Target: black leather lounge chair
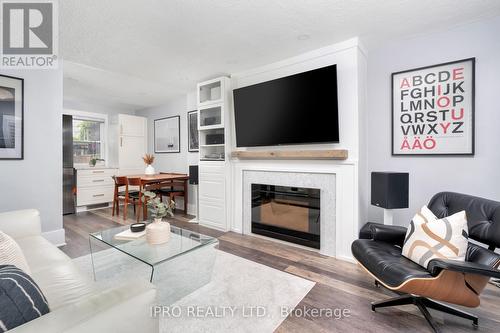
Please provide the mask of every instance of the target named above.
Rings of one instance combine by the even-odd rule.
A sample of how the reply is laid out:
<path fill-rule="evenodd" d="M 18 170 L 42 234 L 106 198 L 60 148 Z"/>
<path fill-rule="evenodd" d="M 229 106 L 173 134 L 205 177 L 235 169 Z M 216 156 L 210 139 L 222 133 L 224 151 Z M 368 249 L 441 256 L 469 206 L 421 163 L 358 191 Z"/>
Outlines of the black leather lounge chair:
<path fill-rule="evenodd" d="M 427 308 L 433 309 L 472 320 L 474 327 L 478 326 L 478 318 L 471 314 L 452 307 L 439 301 L 476 308 L 480 303 L 479 296 L 491 277 L 500 278 L 498 267 L 500 263 L 500 256 L 493 251 L 500 245 L 500 202 L 458 193 L 442 192 L 437 194 L 429 201 L 428 208 L 439 218 L 446 217 L 462 210 L 466 211 L 470 238 L 481 243 L 486 247 L 469 243 L 465 262 L 439 259 L 431 260 L 425 269 L 401 255 L 401 249 L 407 228 L 370 223 L 360 231 L 360 238 L 352 243 L 352 253 L 361 266 L 376 279 L 376 284 L 380 284 L 401 295 L 394 298 L 372 303 L 372 311 L 377 308 L 410 304 L 416 305 L 435 332 L 440 331 Z"/>

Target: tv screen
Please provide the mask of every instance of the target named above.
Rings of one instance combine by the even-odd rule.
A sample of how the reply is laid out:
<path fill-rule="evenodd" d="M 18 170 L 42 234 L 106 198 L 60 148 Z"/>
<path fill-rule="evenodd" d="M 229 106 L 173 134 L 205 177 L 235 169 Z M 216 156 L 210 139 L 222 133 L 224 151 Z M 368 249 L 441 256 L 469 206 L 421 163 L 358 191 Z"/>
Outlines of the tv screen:
<path fill-rule="evenodd" d="M 318 143 L 338 143 L 339 137 L 336 65 L 325 67 L 269 81 L 233 90 L 235 119 L 236 141 L 237 147 L 246 147 L 303 144 Z"/>

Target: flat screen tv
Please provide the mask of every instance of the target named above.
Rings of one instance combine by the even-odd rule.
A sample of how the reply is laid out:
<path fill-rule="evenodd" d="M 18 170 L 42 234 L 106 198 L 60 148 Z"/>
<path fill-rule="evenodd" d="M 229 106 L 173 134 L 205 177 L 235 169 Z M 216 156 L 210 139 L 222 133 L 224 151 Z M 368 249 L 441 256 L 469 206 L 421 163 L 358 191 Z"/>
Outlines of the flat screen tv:
<path fill-rule="evenodd" d="M 325 67 L 257 84 L 233 90 L 235 119 L 236 143 L 237 147 L 271 146 L 282 145 L 324 143 L 339 143 L 337 80 L 336 65 Z"/>

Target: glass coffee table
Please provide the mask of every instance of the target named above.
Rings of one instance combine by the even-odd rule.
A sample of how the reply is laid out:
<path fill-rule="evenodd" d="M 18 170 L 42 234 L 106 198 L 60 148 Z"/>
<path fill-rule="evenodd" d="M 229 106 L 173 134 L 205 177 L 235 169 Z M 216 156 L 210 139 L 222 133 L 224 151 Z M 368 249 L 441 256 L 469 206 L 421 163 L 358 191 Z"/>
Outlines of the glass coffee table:
<path fill-rule="evenodd" d="M 129 226 L 120 226 L 90 234 L 89 239 L 93 273 L 96 280 L 127 274 L 139 277 L 143 276 L 156 285 L 164 303 L 172 303 L 185 296 L 209 282 L 212 274 L 218 242 L 215 238 L 177 227 L 171 225 L 171 234 L 168 242 L 160 245 L 151 245 L 147 243 L 145 236 L 132 240 L 124 240 L 116 239 L 115 235 L 129 228 Z"/>

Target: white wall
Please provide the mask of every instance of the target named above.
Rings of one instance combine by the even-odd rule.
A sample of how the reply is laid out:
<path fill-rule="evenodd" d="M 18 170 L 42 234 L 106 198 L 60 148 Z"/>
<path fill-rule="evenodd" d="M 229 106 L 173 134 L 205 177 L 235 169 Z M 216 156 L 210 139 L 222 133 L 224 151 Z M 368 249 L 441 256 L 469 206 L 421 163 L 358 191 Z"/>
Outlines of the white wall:
<path fill-rule="evenodd" d="M 410 173 L 410 208 L 395 211 L 395 224 L 408 225 L 415 212 L 430 199 L 432 195 L 440 191 L 449 190 L 500 200 L 500 176 L 498 171 L 500 163 L 500 133 L 498 129 L 500 122 L 500 110 L 498 105 L 500 68 L 500 17 L 492 20 L 485 21 L 464 26 L 447 31 L 405 40 L 395 41 L 369 52 L 368 59 L 368 132 L 367 138 L 368 162 L 368 171 L 405 171 Z M 391 157 L 391 73 L 408 69 L 462 59 L 476 56 L 476 106 L 475 110 L 476 120 L 476 153 L 474 157 Z M 369 220 L 382 222 L 382 210 L 368 204 Z M 371 190 L 368 186 L 364 191 Z"/>
<path fill-rule="evenodd" d="M 55 70 L 16 70 L 2 71 L 1 74 L 24 78 L 24 160 L 0 160 L 0 212 L 18 209 L 35 208 L 40 210 L 42 219 L 42 230 L 47 238 L 57 244 L 64 243 L 64 231 L 62 227 L 62 126 L 63 76 L 62 68 Z"/>
<path fill-rule="evenodd" d="M 135 115 L 135 110 L 102 105 L 90 103 L 84 101 L 68 100 L 65 99 L 63 102 L 63 107 L 65 110 L 67 109 L 97 113 L 112 115 L 122 114 L 126 114 Z"/>
<path fill-rule="evenodd" d="M 196 93 L 193 92 L 172 100 L 169 103 L 159 106 L 142 110 L 136 111 L 136 115 L 143 116 L 148 118 L 148 152 L 155 155 L 154 169 L 158 172 L 177 172 L 188 173 L 190 165 L 198 164 L 198 152 L 188 152 L 188 130 L 187 113 L 196 109 Z M 154 120 L 177 115 L 180 115 L 180 153 L 154 153 Z M 190 186 L 188 194 L 189 199 L 188 210 L 189 214 L 195 214 L 195 204 L 193 188 L 194 187 Z M 179 199 L 177 207 L 183 207 L 182 199 Z"/>

